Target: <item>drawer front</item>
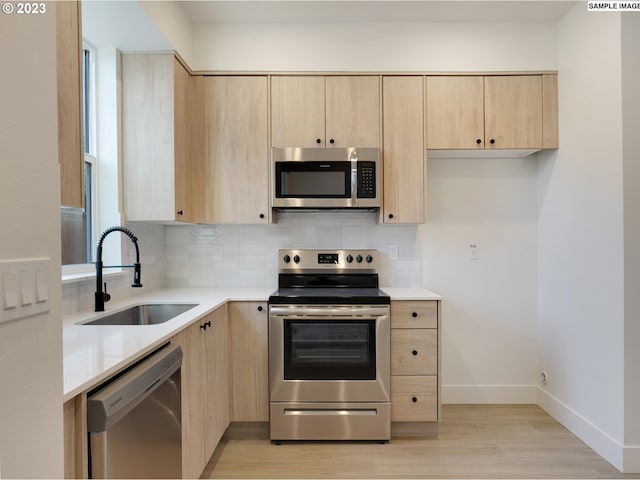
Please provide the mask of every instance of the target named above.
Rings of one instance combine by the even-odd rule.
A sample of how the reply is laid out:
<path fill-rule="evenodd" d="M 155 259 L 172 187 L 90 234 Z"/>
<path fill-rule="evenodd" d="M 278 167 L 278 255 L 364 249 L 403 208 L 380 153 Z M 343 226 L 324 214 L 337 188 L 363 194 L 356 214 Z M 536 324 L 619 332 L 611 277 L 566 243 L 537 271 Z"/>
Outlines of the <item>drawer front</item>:
<path fill-rule="evenodd" d="M 391 304 L 391 328 L 437 328 L 437 313 L 438 301 L 393 301 Z"/>
<path fill-rule="evenodd" d="M 391 375 L 437 375 L 437 330 L 433 329 L 391 329 Z"/>
<path fill-rule="evenodd" d="M 437 421 L 438 417 L 437 376 L 391 376 L 391 420 L 398 422 L 433 421 Z"/>

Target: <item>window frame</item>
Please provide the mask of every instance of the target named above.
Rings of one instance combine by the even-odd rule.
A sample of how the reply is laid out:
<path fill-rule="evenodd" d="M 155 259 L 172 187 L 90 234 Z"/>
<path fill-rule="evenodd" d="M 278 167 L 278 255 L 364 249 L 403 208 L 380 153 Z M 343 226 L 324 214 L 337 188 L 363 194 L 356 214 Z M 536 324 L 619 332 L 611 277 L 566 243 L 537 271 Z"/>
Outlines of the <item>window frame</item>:
<path fill-rule="evenodd" d="M 97 149 L 97 140 L 96 136 L 97 126 L 96 95 L 97 91 L 96 70 L 96 48 L 83 40 L 82 56 L 83 86 L 82 90 L 83 126 L 83 150 L 84 156 L 83 171 L 87 163 L 91 166 L 90 186 L 85 185 L 85 210 L 87 226 L 87 239 L 86 243 L 87 255 L 87 263 L 62 265 L 62 282 L 95 275 L 94 248 L 98 233 L 97 228 L 99 223 L 98 218 L 98 163 L 96 155 Z"/>

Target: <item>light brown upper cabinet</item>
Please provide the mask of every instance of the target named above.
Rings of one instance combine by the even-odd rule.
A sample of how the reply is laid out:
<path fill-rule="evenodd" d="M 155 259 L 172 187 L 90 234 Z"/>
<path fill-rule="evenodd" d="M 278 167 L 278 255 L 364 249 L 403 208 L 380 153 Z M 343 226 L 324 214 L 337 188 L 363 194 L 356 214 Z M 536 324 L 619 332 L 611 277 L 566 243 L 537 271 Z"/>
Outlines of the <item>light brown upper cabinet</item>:
<path fill-rule="evenodd" d="M 66 206 L 84 208 L 84 150 L 83 146 L 82 81 L 81 57 L 82 53 L 81 12 L 80 2 L 74 1 L 56 2 L 57 76 L 58 124 L 58 156 L 60 165 L 61 195 L 61 205 Z"/>
<path fill-rule="evenodd" d="M 214 224 L 223 223 L 249 224 L 270 222 L 271 212 L 269 201 L 268 91 L 267 76 L 211 76 L 204 79 L 205 138 L 206 162 L 206 223 Z"/>
<path fill-rule="evenodd" d="M 478 149 L 528 149 L 557 148 L 557 90 L 556 75 L 499 75 L 493 76 L 428 76 L 426 80 L 427 148 L 433 150 Z"/>
<path fill-rule="evenodd" d="M 284 147 L 380 147 L 380 76 L 272 76 L 271 81 L 271 94 L 272 146 Z"/>
<path fill-rule="evenodd" d="M 383 222 L 388 223 L 404 223 L 415 224 L 424 222 L 425 174 L 423 76 L 384 76 L 383 81 L 383 149 L 384 168 L 383 181 L 384 190 L 383 205 Z"/>
<path fill-rule="evenodd" d="M 204 159 L 203 136 L 203 77 L 192 76 L 172 54 L 127 54 L 122 56 L 123 160 L 124 207 L 127 221 L 187 222 L 198 223 L 204 221 L 204 186 L 203 177 Z"/>

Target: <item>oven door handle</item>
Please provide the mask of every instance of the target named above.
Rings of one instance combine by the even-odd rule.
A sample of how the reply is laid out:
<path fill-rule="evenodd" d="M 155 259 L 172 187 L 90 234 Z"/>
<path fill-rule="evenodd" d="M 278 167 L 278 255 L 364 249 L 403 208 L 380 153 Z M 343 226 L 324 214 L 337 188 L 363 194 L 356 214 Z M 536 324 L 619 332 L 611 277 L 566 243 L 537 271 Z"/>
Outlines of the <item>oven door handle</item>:
<path fill-rule="evenodd" d="M 389 306 L 381 306 L 359 307 L 355 306 L 343 307 L 281 307 L 271 306 L 269 311 L 271 316 L 285 317 L 288 319 L 303 319 L 313 317 L 325 317 L 351 319 L 356 319 L 360 317 L 377 317 L 389 315 Z"/>

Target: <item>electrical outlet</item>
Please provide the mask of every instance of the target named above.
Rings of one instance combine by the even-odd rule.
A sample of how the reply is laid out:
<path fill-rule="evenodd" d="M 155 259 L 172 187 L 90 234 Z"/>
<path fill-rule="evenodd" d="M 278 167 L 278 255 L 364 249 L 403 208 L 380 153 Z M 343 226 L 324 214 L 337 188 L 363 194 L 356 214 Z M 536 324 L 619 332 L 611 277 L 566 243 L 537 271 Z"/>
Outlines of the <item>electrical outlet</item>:
<path fill-rule="evenodd" d="M 389 244 L 388 247 L 388 251 L 390 260 L 398 260 L 399 256 L 398 244 Z"/>
<path fill-rule="evenodd" d="M 548 375 L 546 371 L 541 371 L 540 376 L 540 380 L 543 385 L 546 385 L 548 382 Z"/>

